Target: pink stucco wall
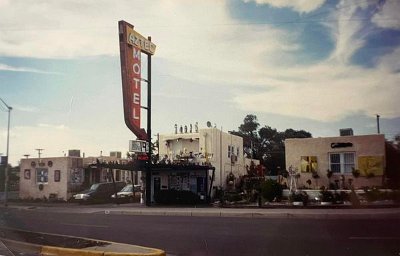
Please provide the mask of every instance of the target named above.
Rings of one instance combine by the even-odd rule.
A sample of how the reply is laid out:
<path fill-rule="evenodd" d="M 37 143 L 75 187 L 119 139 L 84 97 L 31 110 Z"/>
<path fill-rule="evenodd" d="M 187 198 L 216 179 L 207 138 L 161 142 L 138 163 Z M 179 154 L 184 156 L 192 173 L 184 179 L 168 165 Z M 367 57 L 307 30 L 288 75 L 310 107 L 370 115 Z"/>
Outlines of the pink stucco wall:
<path fill-rule="evenodd" d="M 309 186 L 306 182 L 309 178 L 312 181 L 311 188 L 316 188 L 322 186 L 329 186 L 329 181 L 326 174 L 328 169 L 330 169 L 329 157 L 329 153 L 355 152 L 355 169 L 358 169 L 358 157 L 363 156 L 372 156 L 383 157 L 383 168 L 385 168 L 385 140 L 384 135 L 380 134 L 375 135 L 348 136 L 317 138 L 293 139 L 287 139 L 285 142 L 285 149 L 286 167 L 293 166 L 293 168 L 297 168 L 300 175 L 297 185 L 300 186 Z M 381 186 L 383 183 L 383 176 L 376 176 L 372 178 L 360 177 L 356 179 L 351 173 L 347 174 L 341 174 L 337 173 L 331 177 L 330 182 L 334 182 L 336 178 L 340 180 L 342 175 L 344 175 L 346 186 L 348 183 L 348 179 L 353 179 L 353 184 L 356 188 L 364 186 Z M 312 173 L 300 173 L 300 162 L 302 156 L 317 156 L 317 171 L 320 178 L 316 179 L 312 178 Z M 352 147 L 334 148 L 330 147 L 332 143 L 352 143 Z"/>

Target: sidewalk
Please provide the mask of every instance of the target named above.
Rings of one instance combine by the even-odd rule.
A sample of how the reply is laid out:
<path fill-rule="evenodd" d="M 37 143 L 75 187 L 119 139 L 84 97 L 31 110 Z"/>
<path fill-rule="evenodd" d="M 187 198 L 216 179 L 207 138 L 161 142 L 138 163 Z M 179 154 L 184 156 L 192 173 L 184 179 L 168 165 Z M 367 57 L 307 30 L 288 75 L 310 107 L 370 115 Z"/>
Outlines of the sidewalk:
<path fill-rule="evenodd" d="M 382 208 L 361 208 L 357 209 L 347 208 L 301 208 L 294 207 L 286 208 L 234 208 L 198 207 L 170 207 L 156 206 L 148 207 L 138 204 L 122 204 L 118 205 L 114 204 L 98 205 L 58 204 L 34 204 L 10 203 L 8 207 L 22 210 L 33 211 L 37 211 L 88 214 L 103 214 L 126 215 L 169 216 L 207 217 L 234 217 L 257 218 L 313 218 L 317 219 L 334 218 L 400 218 L 400 207 Z M 0 209 L 4 207 L 0 205 Z"/>

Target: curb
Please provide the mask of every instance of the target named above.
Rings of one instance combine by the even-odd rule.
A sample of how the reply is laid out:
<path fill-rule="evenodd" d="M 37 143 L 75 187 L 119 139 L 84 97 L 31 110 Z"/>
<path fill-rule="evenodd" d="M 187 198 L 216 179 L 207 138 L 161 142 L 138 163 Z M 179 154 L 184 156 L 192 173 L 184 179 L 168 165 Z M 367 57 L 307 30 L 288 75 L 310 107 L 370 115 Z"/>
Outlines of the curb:
<path fill-rule="evenodd" d="M 64 213 L 79 214 L 94 214 L 138 216 L 166 216 L 189 217 L 221 217 L 252 218 L 297 218 L 320 219 L 361 218 L 371 219 L 384 216 L 388 218 L 400 218 L 400 208 L 398 204 L 397 207 L 379 207 L 369 208 L 365 207 L 355 208 L 342 207 L 338 208 L 328 208 L 324 207 L 312 208 L 289 207 L 285 208 L 266 207 L 260 208 L 203 208 L 199 209 L 183 208 L 182 209 L 176 208 L 130 208 L 125 207 L 117 208 L 87 208 L 84 212 L 72 211 L 68 211 L 67 208 L 62 209 Z M 52 211 L 52 208 L 42 207 L 31 209 L 30 207 L 10 206 L 9 208 L 21 210 L 34 210 L 39 212 L 46 211 Z M 58 209 L 53 212 L 58 212 L 61 208 Z"/>
<path fill-rule="evenodd" d="M 48 246 L 43 246 L 41 249 L 41 255 L 48 256 L 53 256 L 57 255 L 58 256 L 166 256 L 166 253 L 164 251 L 157 249 L 143 247 L 141 248 L 151 249 L 155 251 L 151 253 L 132 253 L 116 252 L 112 252 L 97 250 L 74 249 Z"/>
<path fill-rule="evenodd" d="M 68 236 L 53 234 L 38 232 L 32 232 L 18 229 L 2 228 L 12 231 L 17 231 L 28 232 L 38 234 L 48 235 L 67 238 L 76 238 L 105 243 L 107 243 L 107 245 L 89 247 L 81 249 L 67 248 L 35 244 L 3 238 L 0 237 L 0 241 L 4 243 L 7 248 L 9 247 L 13 250 L 18 251 L 31 253 L 35 253 L 46 256 L 90 256 L 166 256 L 166 252 L 162 250 L 154 248 L 125 244 L 102 240 L 97 240 L 80 237 Z M 135 250 L 138 252 L 128 252 L 131 250 Z"/>
<path fill-rule="evenodd" d="M 400 218 L 400 208 L 398 211 L 384 212 L 368 212 L 364 210 L 363 212 L 332 212 L 330 213 L 325 211 L 315 212 L 305 212 L 287 211 L 287 210 L 279 212 L 255 211 L 240 212 L 236 211 L 174 211 L 176 210 L 168 211 L 126 211 L 124 210 L 110 211 L 106 213 L 102 212 L 98 212 L 95 214 L 102 214 L 134 216 L 165 216 L 188 217 L 207 217 L 230 218 L 275 218 L 291 219 L 296 218 L 319 219 L 352 219 L 356 218 L 367 219 L 372 219 L 384 216 L 385 218 L 396 219 Z"/>

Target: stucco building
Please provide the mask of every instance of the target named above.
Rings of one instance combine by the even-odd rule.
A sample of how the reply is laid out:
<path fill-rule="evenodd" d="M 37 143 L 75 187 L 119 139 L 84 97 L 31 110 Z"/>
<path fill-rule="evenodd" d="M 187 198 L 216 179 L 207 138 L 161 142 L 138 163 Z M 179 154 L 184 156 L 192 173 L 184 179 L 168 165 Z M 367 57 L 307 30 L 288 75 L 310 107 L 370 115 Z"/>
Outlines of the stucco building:
<path fill-rule="evenodd" d="M 111 174 L 107 169 L 91 168 L 89 164 L 96 163 L 96 159 L 109 162 L 111 161 L 121 163 L 125 163 L 129 160 L 121 158 L 121 155 L 90 157 L 81 157 L 79 150 L 70 150 L 68 156 L 56 157 L 33 158 L 21 159 L 20 164 L 20 173 L 19 196 L 22 199 L 43 199 L 66 200 L 70 199 L 72 195 L 86 188 L 95 183 L 111 181 Z M 132 181 L 132 172 L 125 170 L 113 170 L 115 181 Z M 133 177 L 134 183 L 137 184 L 138 176 L 137 172 L 134 172 Z"/>
<path fill-rule="evenodd" d="M 375 134 L 374 135 L 346 136 L 318 138 L 290 139 L 285 140 L 285 146 L 286 168 L 293 167 L 300 175 L 297 182 L 297 187 L 305 187 L 318 188 L 321 186 L 329 187 L 330 184 L 340 187 L 349 187 L 352 185 L 357 188 L 368 186 L 384 186 L 385 178 L 386 159 L 385 154 L 385 139 L 383 134 Z M 353 176 L 353 170 L 358 170 L 361 175 L 357 178 Z M 332 172 L 332 176 L 329 179 L 327 175 L 328 170 Z M 311 186 L 306 182 L 311 182 Z"/>
<path fill-rule="evenodd" d="M 195 164 L 206 165 L 212 165 L 215 169 L 215 176 L 211 186 L 226 187 L 226 179 L 229 173 L 233 173 L 237 177 L 246 174 L 246 166 L 250 165 L 251 159 L 244 158 L 243 149 L 243 138 L 211 127 L 203 129 L 198 129 L 196 124 L 195 129 L 189 128 L 181 128 L 179 132 L 176 126 L 174 134 L 159 135 L 159 152 L 160 160 L 166 162 L 175 163 L 184 159 Z M 254 160 L 255 164 L 259 164 L 259 161 Z"/>

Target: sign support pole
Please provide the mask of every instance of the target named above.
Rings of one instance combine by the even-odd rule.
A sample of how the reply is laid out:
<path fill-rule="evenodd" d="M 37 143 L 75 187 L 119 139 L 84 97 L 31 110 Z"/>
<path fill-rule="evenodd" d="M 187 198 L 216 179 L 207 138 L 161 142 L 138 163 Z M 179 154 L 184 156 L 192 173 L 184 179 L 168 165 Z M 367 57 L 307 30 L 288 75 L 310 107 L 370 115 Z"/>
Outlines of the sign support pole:
<path fill-rule="evenodd" d="M 151 200 L 152 196 L 151 192 L 152 178 L 151 172 L 152 166 L 152 156 L 151 135 L 151 102 L 151 54 L 147 54 L 147 59 L 148 63 L 147 68 L 148 69 L 147 76 L 147 90 L 148 88 L 147 95 L 147 132 L 148 148 L 149 146 L 148 153 L 148 161 L 146 173 L 146 206 L 151 206 Z M 151 37 L 148 37 L 148 40 L 151 41 Z"/>

